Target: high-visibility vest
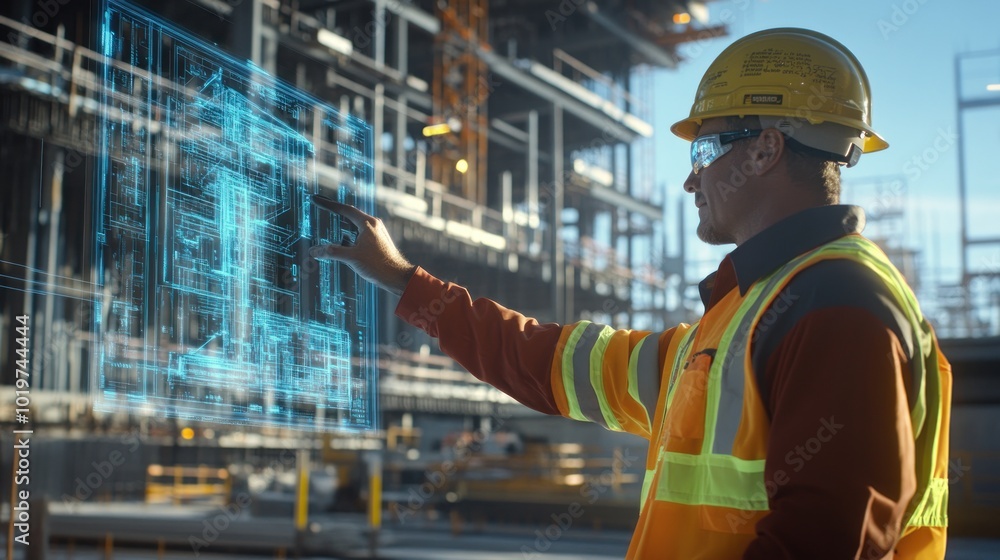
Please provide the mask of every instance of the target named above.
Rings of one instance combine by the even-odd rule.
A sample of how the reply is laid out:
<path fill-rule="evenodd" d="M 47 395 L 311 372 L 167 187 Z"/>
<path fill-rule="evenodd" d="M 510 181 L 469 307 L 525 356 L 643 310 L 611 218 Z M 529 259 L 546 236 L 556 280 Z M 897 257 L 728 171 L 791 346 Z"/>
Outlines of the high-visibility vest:
<path fill-rule="evenodd" d="M 876 245 L 858 234 L 847 235 L 803 254 L 753 284 L 744 295 L 733 289 L 695 324 L 676 327 L 664 353 L 657 351 L 656 335 L 638 336 L 634 333 L 581 323 L 564 333 L 561 352 L 553 366 L 553 388 L 559 408 L 572 418 L 595 421 L 611 429 L 628 431 L 650 437 L 650 450 L 643 487 L 640 517 L 629 551 L 628 558 L 738 558 L 755 536 L 755 524 L 769 512 L 769 484 L 764 473 L 770 423 L 754 379 L 750 348 L 753 336 L 766 313 L 775 313 L 784 289 L 800 271 L 825 259 L 851 259 L 873 270 L 888 289 L 912 330 L 914 356 L 910 363 L 914 398 L 910 404 L 914 441 L 917 489 L 905 515 L 905 526 L 896 548 L 896 558 L 925 560 L 944 558 L 948 481 L 948 443 L 951 385 L 951 369 L 904 278 Z M 654 362 L 660 353 L 664 386 L 655 405 L 640 398 L 641 370 Z M 613 364 L 628 360 L 627 382 L 616 382 Z M 643 412 L 654 410 L 663 415 L 644 424 Z M 716 348 L 714 355 L 695 351 L 695 339 L 699 348 Z"/>

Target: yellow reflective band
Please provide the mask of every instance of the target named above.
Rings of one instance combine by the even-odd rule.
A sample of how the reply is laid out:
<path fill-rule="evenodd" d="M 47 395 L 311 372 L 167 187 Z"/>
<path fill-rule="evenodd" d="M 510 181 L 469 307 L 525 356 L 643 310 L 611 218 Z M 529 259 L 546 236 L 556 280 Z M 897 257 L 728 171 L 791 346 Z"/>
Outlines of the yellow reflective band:
<path fill-rule="evenodd" d="M 577 345 L 587 328 L 591 323 L 588 321 L 581 321 L 574 328 L 567 341 L 562 353 L 562 375 L 564 391 L 569 409 L 569 416 L 574 419 L 584 421 L 588 420 L 581 411 L 574 384 L 574 377 L 573 358 Z"/>
<path fill-rule="evenodd" d="M 732 508 L 748 511 L 767 511 L 769 506 L 764 477 L 765 460 L 747 460 L 725 455 L 696 455 L 674 452 L 665 452 L 655 495 L 655 500 L 691 505 L 707 505 Z"/>
<path fill-rule="evenodd" d="M 912 329 L 915 359 L 911 363 L 912 383 L 916 397 L 911 404 L 911 422 L 915 435 L 928 428 L 936 433 L 940 420 L 938 412 L 933 412 L 930 426 L 924 425 L 928 417 L 928 405 L 927 374 L 925 360 L 930 356 L 933 346 L 933 337 L 930 327 L 922 315 L 917 299 L 901 274 L 891 263 L 883 251 L 873 242 L 859 235 L 848 235 L 834 241 L 807 255 L 809 265 L 821 257 L 848 258 L 868 266 L 883 282 L 890 291 L 895 301 L 906 315 Z M 936 455 L 936 436 L 934 442 L 927 450 Z M 793 274 L 802 263 L 797 263 L 787 274 Z"/>
<path fill-rule="evenodd" d="M 677 350 L 672 367 L 667 389 L 667 394 L 666 403 L 664 407 L 664 418 L 672 401 L 674 392 L 673 389 L 677 378 L 683 369 L 683 365 L 691 349 L 694 339 L 694 335 L 697 330 L 699 323 L 695 322 L 687 331 L 678 345 Z"/>
<path fill-rule="evenodd" d="M 890 288 L 897 302 L 901 303 L 904 311 L 913 328 L 913 335 L 915 347 L 915 357 L 927 357 L 933 344 L 929 326 L 923 318 L 915 297 L 900 273 L 889 264 L 880 249 L 873 244 L 864 255 L 867 262 L 876 269 L 879 274 Z M 914 359 L 911 363 L 912 374 L 914 378 L 915 393 L 917 397 L 911 407 L 911 422 L 915 434 L 919 434 L 927 418 L 926 386 L 927 378 L 924 359 Z M 936 430 L 937 425 L 930 427 Z"/>
<path fill-rule="evenodd" d="M 947 510 L 948 506 L 949 482 L 948 478 L 933 478 L 913 515 L 907 522 L 907 526 L 947 527 L 948 522 Z"/>
<path fill-rule="evenodd" d="M 644 477 L 640 497 L 640 509 L 645 504 L 648 497 L 650 488 L 655 477 L 656 471 L 655 469 L 646 469 Z"/>
<path fill-rule="evenodd" d="M 802 269 L 824 259 L 837 258 L 849 259 L 865 266 L 876 274 L 890 292 L 893 299 L 906 316 L 912 330 L 914 358 L 910 364 L 915 397 L 911 403 L 911 421 L 915 437 L 923 431 L 928 433 L 928 443 L 917 450 L 918 492 L 910 506 L 911 525 L 943 527 L 947 525 L 947 480 L 930 478 L 930 472 L 937 458 L 939 443 L 938 434 L 942 420 L 940 374 L 937 364 L 937 349 L 932 330 L 922 314 L 915 296 L 903 277 L 880 248 L 868 239 L 855 235 L 849 235 L 832 242 L 793 261 L 762 282 L 763 300 L 768 303 L 777 298 L 789 278 Z M 756 315 L 750 325 L 751 329 L 756 327 L 768 306 L 763 306 L 756 310 Z M 746 299 L 760 297 L 760 291 L 751 290 Z M 775 284 L 774 278 L 781 280 Z"/>
<path fill-rule="evenodd" d="M 950 401 L 943 403 L 941 372 L 938 361 L 940 348 L 932 336 L 930 343 L 931 349 L 929 358 L 930 369 L 925 371 L 926 387 L 923 401 L 927 406 L 925 416 L 927 421 L 923 428 L 929 437 L 930 444 L 924 446 L 924 452 L 922 457 L 918 456 L 918 477 L 925 472 L 933 475 L 939 452 L 941 423 L 943 422 L 944 406 L 950 408 Z M 914 431 L 916 438 L 919 432 Z M 929 330 L 929 324 L 924 323 Z M 945 450 L 946 455 L 949 450 Z"/>
<path fill-rule="evenodd" d="M 715 357 L 710 367 L 707 391 L 705 436 L 702 443 L 702 453 L 728 454 L 732 451 L 743 413 L 745 358 L 752 340 L 752 331 L 759 318 L 782 287 L 786 278 L 800 264 L 807 261 L 810 255 L 803 255 L 792 261 L 773 274 L 755 283 L 746 295 L 721 336 Z"/>
<path fill-rule="evenodd" d="M 622 432 L 622 428 L 608 402 L 603 383 L 603 370 L 604 354 L 611 339 L 615 332 L 611 327 L 605 326 L 600 333 L 590 353 L 590 382 L 597 399 L 601 414 L 608 429 Z"/>
<path fill-rule="evenodd" d="M 738 412 L 742 405 L 739 390 L 729 391 L 725 382 L 742 382 L 752 334 L 764 314 L 795 274 L 807 267 L 826 259 L 850 259 L 870 269 L 881 279 L 912 328 L 914 357 L 911 369 L 916 396 L 911 404 L 911 417 L 916 435 L 923 433 L 926 443 L 917 448 L 918 491 L 906 526 L 947 527 L 948 481 L 944 478 L 932 478 L 931 470 L 938 458 L 939 432 L 949 405 L 943 399 L 937 345 L 932 330 L 920 311 L 918 302 L 903 277 L 874 243 L 858 235 L 848 235 L 798 257 L 754 285 L 722 335 L 709 378 L 705 433 L 702 454 L 663 452 L 655 476 L 648 472 L 643 486 L 643 499 L 647 499 L 652 486 L 655 500 L 688 505 L 725 507 L 746 511 L 767 511 L 769 507 L 763 460 L 744 460 L 729 455 L 740 416 L 723 414 L 722 407 Z M 673 383 L 682 370 L 691 340 L 692 328 L 680 343 L 670 371 L 665 409 L 671 405 Z M 737 375 L 723 378 L 728 370 Z"/>

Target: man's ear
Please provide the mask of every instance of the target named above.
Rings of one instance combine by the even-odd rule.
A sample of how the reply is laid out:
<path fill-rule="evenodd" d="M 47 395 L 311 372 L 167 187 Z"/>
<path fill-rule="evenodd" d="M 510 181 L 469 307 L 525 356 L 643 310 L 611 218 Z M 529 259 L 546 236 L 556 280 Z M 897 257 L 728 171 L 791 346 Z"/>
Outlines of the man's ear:
<path fill-rule="evenodd" d="M 758 176 L 762 176 L 769 172 L 780 160 L 786 148 L 784 135 L 778 130 L 774 128 L 763 129 L 760 135 L 751 144 L 748 149 L 748 155 L 753 164 L 754 173 Z"/>

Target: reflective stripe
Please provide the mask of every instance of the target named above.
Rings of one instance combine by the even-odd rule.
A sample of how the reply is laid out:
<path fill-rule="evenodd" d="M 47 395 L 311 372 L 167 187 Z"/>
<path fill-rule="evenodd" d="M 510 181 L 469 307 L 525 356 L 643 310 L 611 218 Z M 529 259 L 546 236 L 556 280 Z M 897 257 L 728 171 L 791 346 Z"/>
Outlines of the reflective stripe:
<path fill-rule="evenodd" d="M 762 281 L 757 282 L 746 296 L 719 341 L 716 357 L 710 369 L 708 404 L 714 411 L 707 414 L 706 438 L 703 443 L 703 451 L 729 455 L 732 451 L 742 415 L 745 381 L 745 358 L 751 339 L 751 333 L 758 315 L 771 299 L 774 292 L 793 269 L 804 262 L 810 255 L 806 255 L 792 261 Z"/>
<path fill-rule="evenodd" d="M 569 417 L 578 420 L 585 421 L 586 419 L 581 410 L 576 391 L 574 377 L 574 357 L 576 353 L 576 349 L 580 339 L 591 324 L 589 321 L 582 321 L 574 327 L 574 328 L 566 342 L 566 345 L 562 353 L 562 365 L 561 369 L 564 393 L 566 397 L 569 410 Z"/>
<path fill-rule="evenodd" d="M 875 272 L 889 289 L 895 301 L 906 315 L 911 326 L 915 348 L 915 354 L 927 358 L 933 345 L 933 337 L 929 326 L 924 319 L 915 296 L 903 277 L 880 248 L 871 241 L 859 236 L 847 236 L 834 241 L 815 253 L 820 255 L 831 253 L 852 259 L 866 265 Z M 911 422 L 915 432 L 919 434 L 926 417 L 926 374 L 924 361 L 914 359 L 911 364 L 912 385 L 916 388 L 916 400 L 911 405 Z"/>
<path fill-rule="evenodd" d="M 747 353 L 752 341 L 752 332 L 791 278 L 801 269 L 824 259 L 848 258 L 867 266 L 879 275 L 907 316 L 914 333 L 914 385 L 920 389 L 911 410 L 914 430 L 924 430 L 926 444 L 918 445 L 917 466 L 918 490 L 907 519 L 907 526 L 947 526 L 948 481 L 944 478 L 930 478 L 938 453 L 938 435 L 949 405 L 942 401 L 941 373 L 937 360 L 938 348 L 931 329 L 921 314 L 915 297 L 900 274 L 873 243 L 857 235 L 849 235 L 796 258 L 753 286 L 722 335 L 710 372 L 705 431 L 702 453 L 697 455 L 665 451 L 657 465 L 654 499 L 682 504 L 726 507 L 746 511 L 768 511 L 768 500 L 764 476 L 764 460 L 745 460 L 730 456 L 741 419 L 747 369 Z M 671 403 L 674 382 L 680 373 L 693 341 L 694 326 L 680 343 L 671 368 L 666 409 Z M 654 477 L 647 474 L 642 495 L 647 498 Z"/>
<path fill-rule="evenodd" d="M 672 398 L 674 383 L 683 369 L 683 365 L 691 349 L 699 323 L 695 323 L 691 327 L 685 334 L 683 339 L 680 342 L 672 365 L 671 374 L 668 384 L 667 393 L 667 404 L 668 406 Z M 665 406 L 664 413 L 667 407 Z"/>
<path fill-rule="evenodd" d="M 931 338 L 932 349 L 929 358 L 931 366 L 929 374 L 923 377 L 927 380 L 925 401 L 928 415 L 923 429 L 928 431 L 925 437 L 929 439 L 929 443 L 923 446 L 922 453 L 917 448 L 916 468 L 918 488 L 907 512 L 906 526 L 914 525 L 947 526 L 948 479 L 933 478 L 938 460 L 940 440 L 939 435 L 946 407 L 950 408 L 950 402 L 942 405 L 943 393 L 941 372 L 938 361 L 938 344 Z M 922 486 L 927 477 L 932 477 L 926 487 Z M 915 503 L 918 496 L 920 503 Z"/>
<path fill-rule="evenodd" d="M 945 478 L 933 478 L 930 483 L 925 494 L 915 509 L 915 514 L 907 521 L 907 526 L 917 526 L 946 527 L 948 523 L 947 509 L 948 505 L 948 490 L 949 480 Z"/>
<path fill-rule="evenodd" d="M 692 505 L 709 505 L 753 511 L 767 511 L 768 499 L 763 477 L 765 460 L 745 460 L 730 456 L 706 454 L 698 455 L 665 451 L 655 495 L 656 500 Z"/>
<path fill-rule="evenodd" d="M 947 526 L 948 480 L 932 477 L 939 454 L 939 432 L 948 404 L 942 403 L 941 371 L 938 362 L 939 349 L 930 326 L 922 315 L 916 297 L 898 270 L 893 267 L 883 252 L 873 243 L 865 239 L 854 239 L 852 244 L 857 258 L 876 271 L 892 292 L 895 299 L 901 306 L 913 330 L 914 359 L 910 361 L 912 380 L 910 385 L 916 388 L 916 396 L 911 404 L 911 423 L 915 436 L 925 439 L 927 443 L 917 448 L 916 465 L 918 487 L 914 498 L 907 509 L 906 526 Z"/>
<path fill-rule="evenodd" d="M 606 327 L 600 324 L 589 323 L 578 338 L 572 352 L 572 383 L 579 408 L 582 417 L 577 419 L 592 421 L 606 427 L 597 395 L 591 383 L 591 376 L 592 350 Z"/>
<path fill-rule="evenodd" d="M 914 356 L 910 363 L 910 368 L 915 397 L 911 403 L 911 424 L 916 436 L 927 430 L 929 443 L 917 450 L 916 462 L 918 483 L 916 497 L 922 496 L 930 491 L 927 486 L 938 455 L 938 434 L 942 420 L 940 372 L 937 366 L 937 349 L 932 330 L 922 314 L 915 296 L 903 277 L 876 244 L 861 236 L 849 235 L 827 244 L 807 255 L 809 263 L 792 262 L 775 274 L 783 278 L 791 276 L 804 264 L 811 264 L 825 258 L 845 258 L 863 264 L 875 273 L 889 290 L 895 302 L 905 314 L 911 327 Z M 910 516 L 919 514 L 916 503 L 911 501 Z M 776 296 L 774 287 L 766 300 L 771 302 Z M 753 326 L 760 322 L 762 309 L 753 320 Z"/>
<path fill-rule="evenodd" d="M 855 255 L 860 254 L 861 260 L 875 270 L 887 285 L 898 303 L 900 303 L 912 327 L 915 350 L 914 357 L 925 358 L 911 360 L 911 373 L 913 380 L 911 384 L 915 388 L 916 398 L 911 406 L 911 423 L 916 434 L 920 433 L 924 426 L 928 409 L 926 398 L 928 393 L 926 389 L 927 375 L 925 360 L 932 353 L 933 339 L 930 327 L 924 319 L 915 296 L 903 277 L 891 264 L 878 246 L 865 239 L 859 239 L 847 246 L 854 249 Z M 937 425 L 931 427 L 936 434 Z"/>
<path fill-rule="evenodd" d="M 901 287 L 898 275 L 872 251 L 874 244 L 859 236 L 846 236 L 798 257 L 755 284 L 745 298 L 730 324 L 722 336 L 710 377 L 708 407 L 718 402 L 717 409 L 709 414 L 703 453 L 710 447 L 713 453 L 731 454 L 742 415 L 742 406 L 745 384 L 745 359 L 756 326 L 786 286 L 789 279 L 804 264 L 815 262 L 821 256 L 838 254 L 874 268 L 906 312 L 912 326 L 921 322 L 912 312 L 917 302 L 906 294 L 907 289 Z M 922 415 L 923 401 L 921 397 L 915 407 L 916 416 Z M 914 382 L 921 386 L 922 378 Z M 912 419 L 922 421 L 922 417 Z"/>
<path fill-rule="evenodd" d="M 629 360 L 628 373 L 628 392 L 632 399 L 639 403 L 643 408 L 648 419 L 650 411 L 654 411 L 658 397 L 658 387 L 662 372 L 659 367 L 658 359 L 659 341 L 660 333 L 653 333 L 642 338 L 632 350 Z"/>
<path fill-rule="evenodd" d="M 825 246 L 814 253 L 813 261 L 822 258 L 847 258 L 863 264 L 876 273 L 891 293 L 894 301 L 905 314 L 912 330 L 913 358 L 910 362 L 911 386 L 915 388 L 915 397 L 911 403 L 911 422 L 915 437 L 925 431 L 925 445 L 918 445 L 915 458 L 918 488 L 907 509 L 906 526 L 947 527 L 948 480 L 932 476 L 939 452 L 939 432 L 947 404 L 942 403 L 941 371 L 938 366 L 938 348 L 931 328 L 922 314 L 915 296 L 901 274 L 891 263 L 880 248 L 869 240 L 859 236 L 847 236 Z"/>
<path fill-rule="evenodd" d="M 650 488 L 656 475 L 656 469 L 646 469 L 644 477 L 640 497 L 640 508 L 644 505 L 648 497 Z"/>
<path fill-rule="evenodd" d="M 911 404 L 911 423 L 915 435 L 923 438 L 927 443 L 917 448 L 916 467 L 918 487 L 914 498 L 907 509 L 906 526 L 947 527 L 948 479 L 932 477 L 939 454 L 939 432 L 948 404 L 942 403 L 941 371 L 938 362 L 939 349 L 930 326 L 922 315 L 916 298 L 899 271 L 893 267 L 883 252 L 873 243 L 865 239 L 854 239 L 852 244 L 864 263 L 875 270 L 889 287 L 894 297 L 903 309 L 913 330 L 914 356 L 910 362 L 913 379 L 911 385 L 916 387 L 916 397 Z"/>
<path fill-rule="evenodd" d="M 721 379 L 716 417 L 716 427 L 712 441 L 712 452 L 719 454 L 731 454 L 742 415 L 744 394 L 744 380 L 742 366 L 738 374 L 733 370 L 737 368 L 724 368 Z"/>
<path fill-rule="evenodd" d="M 615 330 L 608 326 L 604 326 L 600 332 L 591 351 L 589 361 L 589 377 L 592 390 L 596 397 L 599 408 L 598 411 L 591 411 L 581 406 L 582 413 L 595 422 L 600 423 L 599 418 L 603 418 L 603 425 L 609 429 L 616 431 L 623 431 L 607 399 L 607 395 L 604 388 L 603 375 L 603 365 L 605 352 Z"/>

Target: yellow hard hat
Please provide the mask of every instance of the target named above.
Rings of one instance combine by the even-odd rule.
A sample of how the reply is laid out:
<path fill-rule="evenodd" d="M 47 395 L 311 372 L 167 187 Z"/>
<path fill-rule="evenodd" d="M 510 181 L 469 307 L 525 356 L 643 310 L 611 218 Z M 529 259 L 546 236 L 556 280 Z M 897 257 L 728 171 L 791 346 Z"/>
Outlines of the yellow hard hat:
<path fill-rule="evenodd" d="M 758 115 L 821 126 L 802 136 L 807 138 L 830 128 L 842 131 L 846 128 L 856 133 L 853 143 L 865 153 L 886 149 L 889 144 L 871 128 L 871 98 L 869 81 L 859 61 L 844 45 L 825 35 L 811 30 L 792 28 L 777 28 L 753 33 L 734 42 L 715 59 L 702 78 L 689 117 L 674 124 L 670 130 L 680 138 L 691 141 L 695 138 L 704 119 L 719 117 Z"/>

